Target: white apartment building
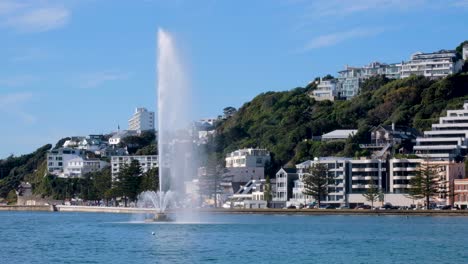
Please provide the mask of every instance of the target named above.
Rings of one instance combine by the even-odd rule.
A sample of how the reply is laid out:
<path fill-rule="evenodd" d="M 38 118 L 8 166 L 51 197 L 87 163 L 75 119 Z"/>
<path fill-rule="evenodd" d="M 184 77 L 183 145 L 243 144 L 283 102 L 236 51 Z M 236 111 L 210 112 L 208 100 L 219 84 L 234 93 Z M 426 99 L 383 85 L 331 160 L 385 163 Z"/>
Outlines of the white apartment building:
<path fill-rule="evenodd" d="M 319 101 L 326 100 L 334 101 L 334 99 L 337 94 L 337 79 L 333 79 L 323 80 L 321 77 L 320 82 L 317 86 L 317 89 L 312 91 L 312 96 L 315 100 Z"/>
<path fill-rule="evenodd" d="M 348 203 L 352 205 L 363 203 L 367 203 L 366 200 L 362 194 L 366 193 L 369 188 L 373 185 L 382 190 L 385 191 L 385 181 L 387 173 L 386 164 L 386 160 L 378 159 L 361 159 L 359 160 L 351 160 L 349 163 L 349 180 L 347 183 Z"/>
<path fill-rule="evenodd" d="M 386 201 L 393 203 L 391 204 L 408 205 L 415 203 L 412 199 L 406 196 L 410 187 L 410 181 L 417 173 L 421 165 L 425 166 L 429 166 L 435 169 L 438 174 L 440 183 L 439 186 L 440 194 L 433 198 L 432 201 L 439 204 L 450 204 L 452 203 L 450 195 L 451 183 L 456 179 L 460 179 L 465 177 L 464 163 L 445 160 L 446 161 L 432 160 L 425 161 L 424 159 L 391 159 L 389 162 L 389 192 L 385 195 Z M 423 203 L 423 201 L 418 201 L 419 203 Z"/>
<path fill-rule="evenodd" d="M 463 60 L 468 61 L 468 44 L 465 44 L 463 47 L 463 53 L 462 51 L 463 55 Z"/>
<path fill-rule="evenodd" d="M 237 150 L 228 154 L 225 159 L 227 168 L 240 167 L 264 167 L 266 163 L 270 161 L 270 152 L 265 149 L 260 149 L 249 148 Z"/>
<path fill-rule="evenodd" d="M 328 194 L 321 203 L 325 203 L 339 205 L 343 205 L 347 204 L 346 197 L 347 171 L 349 166 L 347 165 L 351 158 L 335 157 L 322 157 L 312 160 L 306 161 L 296 165 L 298 175 L 298 179 L 294 181 L 294 186 L 292 190 L 293 196 L 290 200 L 291 204 L 297 205 L 302 204 L 304 205 L 314 201 L 314 199 L 304 194 L 304 186 L 303 177 L 309 173 L 308 171 L 310 167 L 317 163 L 326 165 L 329 171 L 329 177 L 331 178 L 331 182 L 328 187 Z"/>
<path fill-rule="evenodd" d="M 109 163 L 98 159 L 86 159 L 82 157 L 77 157 L 79 158 L 75 158 L 68 161 L 65 168 L 64 167 L 63 177 L 70 178 L 76 178 L 84 176 L 87 173 L 99 171 L 108 166 L 109 166 Z"/>
<path fill-rule="evenodd" d="M 412 75 L 419 75 L 427 77 L 433 79 L 438 79 L 446 77 L 447 75 L 456 73 L 460 71 L 462 66 L 463 62 L 458 58 L 455 50 L 439 50 L 441 51 L 430 53 L 426 53 L 418 52 L 412 55 L 410 61 L 402 63 L 401 70 L 401 77 L 404 78 L 408 77 Z"/>
<path fill-rule="evenodd" d="M 275 194 L 273 198 L 272 207 L 277 208 L 281 208 L 285 207 L 287 202 L 293 197 L 293 189 L 294 183 L 298 178 L 298 174 L 295 168 L 281 168 L 276 174 L 276 183 Z"/>
<path fill-rule="evenodd" d="M 468 144 L 467 138 L 468 136 L 468 102 L 464 102 L 463 109 L 457 110 L 447 110 L 447 116 L 439 118 L 439 123 L 435 124 L 432 124 L 432 130 L 428 131 L 424 131 L 424 137 L 420 137 L 416 138 L 416 146 L 413 147 L 415 154 L 423 158 L 438 159 L 451 160 L 458 156 L 465 156 Z"/>
<path fill-rule="evenodd" d="M 128 166 L 133 160 L 137 160 L 138 161 L 143 173 L 144 173 L 153 168 L 159 167 L 158 166 L 158 156 L 156 155 L 135 155 L 131 156 L 112 156 L 111 161 L 111 166 L 112 178 L 114 181 L 117 177 L 120 170 L 123 166 Z"/>
<path fill-rule="evenodd" d="M 149 130 L 154 130 L 155 126 L 155 113 L 147 110 L 146 108 L 136 108 L 135 112 L 128 122 L 129 124 L 129 130 L 137 131 L 138 132 Z"/>
<path fill-rule="evenodd" d="M 346 66 L 345 70 L 337 72 L 339 73 L 337 88 L 337 92 L 338 96 L 344 98 L 348 99 L 358 94 L 360 87 L 364 80 L 377 75 L 384 75 L 388 78 L 393 79 L 400 79 L 400 72 L 401 64 L 388 64 L 377 62 L 373 62 L 368 65 L 361 67 L 352 67 Z"/>
<path fill-rule="evenodd" d="M 69 161 L 73 159 L 83 157 L 85 152 L 83 150 L 68 148 L 60 148 L 58 149 L 54 149 L 50 150 L 47 154 L 47 167 L 48 173 L 58 176 L 62 176 L 67 166 Z"/>

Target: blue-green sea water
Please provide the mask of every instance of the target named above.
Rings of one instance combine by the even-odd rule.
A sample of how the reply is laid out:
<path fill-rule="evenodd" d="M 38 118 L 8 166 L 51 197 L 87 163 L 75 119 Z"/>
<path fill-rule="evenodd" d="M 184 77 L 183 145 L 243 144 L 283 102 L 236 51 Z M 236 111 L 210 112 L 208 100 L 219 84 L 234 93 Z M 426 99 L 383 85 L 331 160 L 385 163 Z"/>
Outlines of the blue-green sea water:
<path fill-rule="evenodd" d="M 468 252 L 465 248 L 468 243 L 468 217 L 427 217 L 413 216 L 408 218 L 397 216 L 312 216 L 268 215 L 214 215 L 204 218 L 205 223 L 185 223 L 147 224 L 133 221 L 135 216 L 121 214 L 63 213 L 18 212 L 0 212 L 0 263 L 261 263 L 460 263 L 468 263 Z"/>

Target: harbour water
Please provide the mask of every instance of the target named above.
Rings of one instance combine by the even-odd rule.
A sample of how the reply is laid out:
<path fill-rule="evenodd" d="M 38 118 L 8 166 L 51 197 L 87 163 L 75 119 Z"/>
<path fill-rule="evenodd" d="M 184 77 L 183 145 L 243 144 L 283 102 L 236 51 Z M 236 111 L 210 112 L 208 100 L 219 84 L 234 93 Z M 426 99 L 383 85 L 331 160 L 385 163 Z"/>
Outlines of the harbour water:
<path fill-rule="evenodd" d="M 137 221 L 138 216 L 123 214 L 22 212 L 0 212 L 0 263 L 289 263 L 467 263 L 468 253 L 463 247 L 468 243 L 468 217 L 378 216 L 312 216 L 290 215 L 217 214 L 201 216 L 201 223 L 144 223 Z"/>

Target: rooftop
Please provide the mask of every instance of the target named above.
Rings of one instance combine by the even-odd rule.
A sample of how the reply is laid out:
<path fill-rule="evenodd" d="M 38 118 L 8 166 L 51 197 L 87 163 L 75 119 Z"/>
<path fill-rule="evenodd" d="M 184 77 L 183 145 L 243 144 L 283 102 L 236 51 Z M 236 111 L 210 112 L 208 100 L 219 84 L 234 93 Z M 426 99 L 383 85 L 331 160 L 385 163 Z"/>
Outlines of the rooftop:
<path fill-rule="evenodd" d="M 347 138 L 352 135 L 356 134 L 358 130 L 356 129 L 343 129 L 341 130 L 335 130 L 328 133 L 322 135 L 322 139 L 325 138 L 325 139 L 330 138 Z"/>

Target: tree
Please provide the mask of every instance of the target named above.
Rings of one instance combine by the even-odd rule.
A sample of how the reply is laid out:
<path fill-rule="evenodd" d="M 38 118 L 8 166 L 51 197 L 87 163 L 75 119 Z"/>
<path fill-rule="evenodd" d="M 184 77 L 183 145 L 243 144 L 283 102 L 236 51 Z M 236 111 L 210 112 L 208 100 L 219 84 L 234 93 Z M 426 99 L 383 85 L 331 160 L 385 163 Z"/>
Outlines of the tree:
<path fill-rule="evenodd" d="M 213 197 L 215 207 L 219 206 L 218 205 L 218 195 L 223 193 L 221 189 L 221 184 L 225 170 L 222 166 L 217 163 L 216 155 L 210 155 L 207 160 L 205 168 L 205 173 L 199 177 L 199 191 L 200 195 L 205 195 L 209 197 Z"/>
<path fill-rule="evenodd" d="M 141 177 L 142 172 L 138 161 L 133 159 L 129 165 L 125 165 L 120 171 L 117 177 L 116 185 L 119 191 L 124 197 L 125 207 L 127 206 L 128 199 L 135 200 L 138 194 L 139 189 L 141 181 Z"/>
<path fill-rule="evenodd" d="M 429 165 L 427 161 L 420 164 L 415 176 L 410 179 L 409 183 L 410 187 L 408 192 L 410 197 L 414 199 L 425 199 L 425 204 L 426 208 L 429 208 L 430 202 L 430 198 L 439 193 L 440 193 L 439 186 L 440 182 L 439 180 L 439 176 L 437 172 L 437 166 Z"/>
<path fill-rule="evenodd" d="M 267 174 L 264 189 L 264 198 L 267 202 L 268 204 L 272 199 L 272 189 L 270 177 Z"/>
<path fill-rule="evenodd" d="M 380 200 L 384 200 L 382 198 L 383 194 L 381 190 L 379 189 L 377 185 L 376 185 L 371 181 L 369 181 L 369 185 L 370 185 L 366 192 L 362 195 L 366 198 L 367 201 L 371 202 L 371 206 L 373 207 L 373 203 L 376 201 Z"/>
<path fill-rule="evenodd" d="M 303 194 L 311 196 L 317 201 L 319 208 L 321 203 L 321 202 L 328 194 L 328 186 L 331 182 L 332 179 L 329 176 L 329 171 L 327 165 L 319 163 L 314 163 L 309 169 L 309 173 L 304 175 L 303 179 L 304 185 L 304 189 Z"/>
<path fill-rule="evenodd" d="M 146 172 L 141 176 L 140 191 L 140 192 L 147 191 L 158 191 L 159 189 L 159 181 L 158 168 L 152 168 Z"/>
<path fill-rule="evenodd" d="M 223 113 L 225 118 L 228 118 L 234 115 L 237 111 L 237 109 L 231 106 L 230 106 L 223 108 Z"/>

